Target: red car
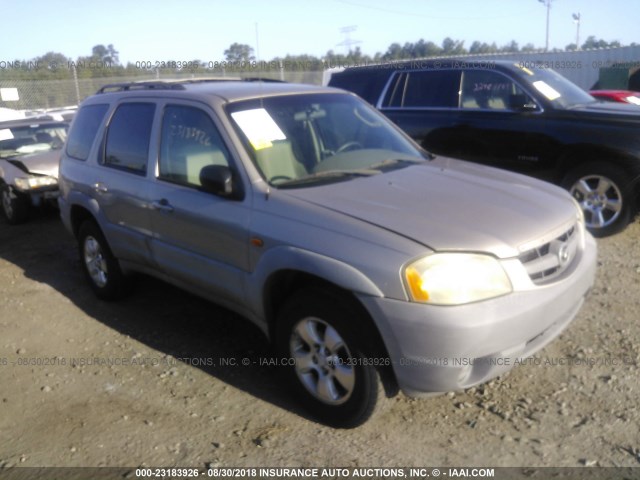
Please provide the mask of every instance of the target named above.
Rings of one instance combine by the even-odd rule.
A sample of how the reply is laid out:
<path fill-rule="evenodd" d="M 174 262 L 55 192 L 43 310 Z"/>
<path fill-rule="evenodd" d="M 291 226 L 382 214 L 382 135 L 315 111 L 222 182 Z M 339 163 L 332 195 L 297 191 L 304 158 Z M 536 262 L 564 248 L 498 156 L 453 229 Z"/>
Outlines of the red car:
<path fill-rule="evenodd" d="M 614 102 L 627 103 L 634 104 L 640 106 L 640 92 L 631 91 L 625 90 L 593 90 L 588 93 L 600 100 Z"/>

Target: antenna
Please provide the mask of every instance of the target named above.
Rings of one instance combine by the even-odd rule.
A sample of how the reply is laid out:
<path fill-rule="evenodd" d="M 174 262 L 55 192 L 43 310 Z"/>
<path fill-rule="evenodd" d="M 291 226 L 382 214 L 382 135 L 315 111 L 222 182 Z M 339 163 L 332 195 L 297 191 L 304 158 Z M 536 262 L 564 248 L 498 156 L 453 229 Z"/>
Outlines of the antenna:
<path fill-rule="evenodd" d="M 258 22 L 256 22 L 255 25 L 256 48 L 256 59 L 259 64 L 260 59 L 259 46 L 259 37 Z"/>

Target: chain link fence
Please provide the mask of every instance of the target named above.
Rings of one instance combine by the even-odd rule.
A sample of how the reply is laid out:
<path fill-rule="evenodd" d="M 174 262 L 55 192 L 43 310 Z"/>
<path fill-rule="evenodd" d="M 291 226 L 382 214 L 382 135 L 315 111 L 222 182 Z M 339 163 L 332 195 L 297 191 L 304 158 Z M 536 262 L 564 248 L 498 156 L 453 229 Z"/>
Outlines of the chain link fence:
<path fill-rule="evenodd" d="M 159 80 L 199 78 L 263 78 L 297 83 L 322 84 L 322 71 L 287 71 L 283 69 L 264 71 L 225 71 L 196 73 L 182 72 L 165 73 L 158 70 L 152 71 L 145 75 L 101 77 L 97 78 L 75 78 L 71 71 L 68 79 L 34 80 L 12 80 L 0 78 L 0 89 L 17 89 L 19 99 L 15 101 L 0 101 L 0 107 L 8 108 L 16 110 L 37 111 L 60 108 L 77 105 L 84 99 L 93 94 L 103 86 L 108 84 L 128 82 L 136 82 L 148 80 Z"/>

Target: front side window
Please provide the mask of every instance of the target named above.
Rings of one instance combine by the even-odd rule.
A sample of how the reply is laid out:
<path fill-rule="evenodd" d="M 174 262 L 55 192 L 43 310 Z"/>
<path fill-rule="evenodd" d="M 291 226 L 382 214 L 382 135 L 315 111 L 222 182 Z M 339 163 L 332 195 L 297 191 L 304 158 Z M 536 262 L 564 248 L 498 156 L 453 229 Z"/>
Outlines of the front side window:
<path fill-rule="evenodd" d="M 66 153 L 71 157 L 81 160 L 85 160 L 89 157 L 90 150 L 100 125 L 108 109 L 108 104 L 99 104 L 95 105 L 90 105 L 82 107 L 77 113 L 73 127 L 70 133 L 66 148 Z"/>
<path fill-rule="evenodd" d="M 464 71 L 462 81 L 461 107 L 465 109 L 506 110 L 521 108 L 527 104 L 534 105 L 533 101 L 530 96 L 509 78 L 497 72 L 477 69 L 479 70 L 472 70 Z"/>
<path fill-rule="evenodd" d="M 456 108 L 458 104 L 460 81 L 460 72 L 453 70 L 433 70 L 429 71 L 417 71 L 397 74 L 394 86 L 390 90 L 387 101 L 383 104 L 388 107 L 419 108 Z"/>
<path fill-rule="evenodd" d="M 210 165 L 229 166 L 229 153 L 210 117 L 203 111 L 197 108 L 182 106 L 170 106 L 165 107 L 163 119 L 158 171 L 158 177 L 163 180 L 196 187 L 201 187 L 200 173 L 203 168 Z"/>
<path fill-rule="evenodd" d="M 155 109 L 155 105 L 150 103 L 127 103 L 119 106 L 113 115 L 107 133 L 104 157 L 104 164 L 113 167 L 130 171 L 136 173 L 144 174 L 146 170 L 151 131 Z"/>

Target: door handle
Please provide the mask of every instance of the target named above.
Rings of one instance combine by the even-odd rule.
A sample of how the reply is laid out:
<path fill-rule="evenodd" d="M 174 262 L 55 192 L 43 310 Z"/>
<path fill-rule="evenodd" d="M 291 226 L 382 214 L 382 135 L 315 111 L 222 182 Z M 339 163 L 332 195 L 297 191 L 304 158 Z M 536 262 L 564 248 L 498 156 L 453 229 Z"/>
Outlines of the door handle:
<path fill-rule="evenodd" d="M 103 194 L 108 192 L 108 188 L 105 184 L 101 182 L 98 182 L 93 185 L 94 190 L 98 193 Z"/>
<path fill-rule="evenodd" d="M 151 203 L 151 207 L 156 210 L 159 210 L 163 212 L 169 213 L 173 212 L 174 208 L 171 205 L 167 199 L 160 199 L 162 200 L 154 201 Z"/>

